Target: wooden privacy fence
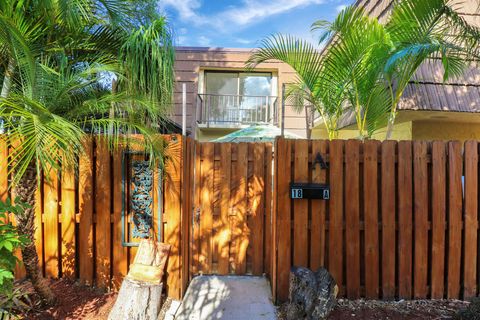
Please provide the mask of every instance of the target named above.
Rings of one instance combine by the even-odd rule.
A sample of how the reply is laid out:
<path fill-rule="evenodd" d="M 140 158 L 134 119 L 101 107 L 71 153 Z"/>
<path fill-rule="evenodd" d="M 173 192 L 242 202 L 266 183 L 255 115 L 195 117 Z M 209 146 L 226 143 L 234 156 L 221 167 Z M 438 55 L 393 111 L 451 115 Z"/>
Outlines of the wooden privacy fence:
<path fill-rule="evenodd" d="M 42 179 L 41 186 L 37 191 L 36 222 L 36 246 L 40 261 L 40 266 L 45 276 L 56 278 L 61 277 L 78 278 L 82 283 L 95 285 L 106 288 L 118 288 L 136 252 L 136 247 L 122 247 L 122 222 L 121 218 L 122 204 L 129 207 L 122 195 L 122 166 L 122 150 L 110 154 L 105 142 L 97 137 L 85 143 L 86 154 L 81 156 L 79 160 L 78 172 L 52 171 L 49 179 Z M 154 202 L 153 206 L 154 220 L 161 214 L 161 240 L 172 245 L 166 272 L 166 289 L 169 296 L 180 299 L 188 280 L 188 275 L 181 267 L 188 263 L 188 253 L 182 243 L 181 234 L 188 234 L 188 229 L 182 229 L 188 202 L 183 184 L 189 181 L 184 172 L 185 145 L 191 142 L 177 135 L 164 136 L 170 143 L 168 148 L 171 161 L 167 161 L 165 179 L 161 180 L 158 173 L 154 173 L 154 188 L 162 188 L 162 192 L 153 191 Z M 9 149 L 6 141 L 0 137 L 0 196 L 3 201 L 10 196 L 14 197 L 13 191 L 9 189 L 9 180 L 7 172 Z M 18 266 L 16 272 L 17 277 L 24 277 L 24 269 Z M 163 199 L 157 199 L 159 194 Z"/>
<path fill-rule="evenodd" d="M 334 275 L 341 294 L 353 299 L 362 296 L 369 298 L 469 298 L 479 294 L 480 269 L 478 264 L 479 240 L 478 188 L 479 146 L 478 141 L 468 141 L 462 146 L 460 142 L 388 141 L 381 143 L 377 141 L 318 141 L 277 139 L 275 147 L 276 158 L 274 170 L 274 225 L 273 258 L 274 270 L 272 274 L 273 289 L 279 301 L 287 300 L 289 270 L 292 265 L 309 267 L 313 269 L 324 266 Z M 289 183 L 294 182 L 329 183 L 331 200 L 290 200 Z M 327 161 L 328 170 L 312 164 L 319 154 Z"/>
<path fill-rule="evenodd" d="M 194 186 L 194 204 L 192 220 L 191 273 L 218 274 L 249 274 L 260 275 L 264 273 L 269 273 L 271 253 L 270 249 L 271 240 L 272 166 L 272 143 L 200 143 L 196 142 L 194 162 L 195 167 Z"/>

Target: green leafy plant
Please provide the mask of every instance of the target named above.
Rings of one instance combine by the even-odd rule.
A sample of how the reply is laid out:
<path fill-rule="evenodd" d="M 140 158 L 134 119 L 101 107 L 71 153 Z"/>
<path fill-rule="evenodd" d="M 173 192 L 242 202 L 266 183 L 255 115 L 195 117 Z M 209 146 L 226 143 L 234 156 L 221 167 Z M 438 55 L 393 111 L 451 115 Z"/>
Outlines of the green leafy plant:
<path fill-rule="evenodd" d="M 20 289 L 13 289 L 14 271 L 16 264 L 21 262 L 16 256 L 15 251 L 25 246 L 28 242 L 27 237 L 19 233 L 18 229 L 8 220 L 8 214 L 21 215 L 29 206 L 16 200 L 14 205 L 8 198 L 6 202 L 0 202 L 0 291 L 0 319 L 6 319 L 13 318 L 13 314 L 20 311 L 24 311 L 29 309 L 30 300 L 27 294 Z"/>

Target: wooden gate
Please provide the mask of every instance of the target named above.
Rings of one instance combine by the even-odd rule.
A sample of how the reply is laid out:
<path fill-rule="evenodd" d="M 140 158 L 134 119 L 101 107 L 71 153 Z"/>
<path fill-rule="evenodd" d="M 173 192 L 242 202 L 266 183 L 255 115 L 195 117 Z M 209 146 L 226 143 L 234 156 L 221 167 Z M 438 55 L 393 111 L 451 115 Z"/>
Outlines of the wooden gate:
<path fill-rule="evenodd" d="M 194 142 L 194 157 L 193 206 L 191 230 L 190 261 L 190 274 L 247 274 L 260 275 L 264 273 L 269 273 L 270 265 L 272 182 L 272 143 L 204 143 Z"/>

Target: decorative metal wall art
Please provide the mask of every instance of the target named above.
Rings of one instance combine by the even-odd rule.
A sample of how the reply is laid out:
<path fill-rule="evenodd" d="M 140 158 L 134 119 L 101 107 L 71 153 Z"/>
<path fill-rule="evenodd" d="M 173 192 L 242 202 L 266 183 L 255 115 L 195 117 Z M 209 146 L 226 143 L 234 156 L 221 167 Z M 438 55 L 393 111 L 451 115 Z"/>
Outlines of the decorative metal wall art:
<path fill-rule="evenodd" d="M 157 212 L 157 221 L 158 239 L 161 239 L 161 201 L 162 197 L 161 192 L 161 178 L 160 170 L 157 171 L 159 181 L 155 181 L 155 169 L 151 168 L 143 153 L 128 151 L 124 151 L 122 158 L 122 214 L 121 218 L 122 222 L 122 246 L 138 246 L 139 242 L 135 240 L 148 238 L 154 236 L 154 202 L 156 202 Z"/>

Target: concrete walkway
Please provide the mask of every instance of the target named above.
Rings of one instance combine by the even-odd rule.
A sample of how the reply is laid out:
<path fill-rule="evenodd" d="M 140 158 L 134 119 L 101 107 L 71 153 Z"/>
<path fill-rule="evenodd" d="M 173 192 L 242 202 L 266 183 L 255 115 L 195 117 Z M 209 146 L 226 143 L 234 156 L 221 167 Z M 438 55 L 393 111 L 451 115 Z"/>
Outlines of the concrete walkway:
<path fill-rule="evenodd" d="M 197 276 L 191 282 L 185 296 L 175 318 L 177 320 L 207 320 L 214 319 L 237 320 L 243 320 L 247 319 L 252 320 L 258 319 L 263 320 L 276 320 L 275 308 L 272 302 L 271 290 L 268 282 L 264 277 L 244 276 Z"/>

